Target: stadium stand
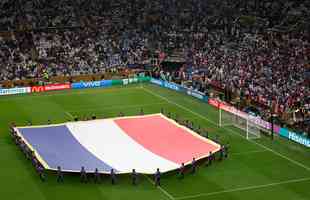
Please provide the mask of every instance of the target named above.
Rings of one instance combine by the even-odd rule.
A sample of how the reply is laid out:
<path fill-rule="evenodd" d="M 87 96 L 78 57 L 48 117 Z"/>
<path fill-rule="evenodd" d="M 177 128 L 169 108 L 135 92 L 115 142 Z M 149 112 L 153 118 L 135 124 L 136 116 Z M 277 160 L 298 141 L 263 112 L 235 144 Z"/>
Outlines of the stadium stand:
<path fill-rule="evenodd" d="M 37 0 L 33 1 L 19 0 L 15 1 L 3 0 L 0 4 L 0 82 L 29 79 L 33 78 L 47 80 L 55 76 L 71 76 L 95 74 L 104 74 L 107 69 L 118 67 L 149 66 L 158 67 L 152 75 L 185 84 L 203 92 L 209 92 L 210 87 L 230 93 L 232 97 L 239 96 L 241 101 L 250 100 L 260 107 L 265 118 L 269 118 L 271 114 L 270 107 L 285 121 L 292 119 L 293 128 L 309 134 L 310 104 L 309 66 L 310 52 L 309 34 L 310 8 L 310 1 L 284 0 L 280 1 L 262 0 L 237 1 L 195 0 L 191 1 L 179 0 L 156 0 L 152 1 L 140 0 L 119 0 L 115 1 L 101 0 Z M 180 62 L 182 67 L 172 70 L 162 69 L 160 63 L 171 60 Z M 287 118 L 287 112 L 292 116 Z"/>

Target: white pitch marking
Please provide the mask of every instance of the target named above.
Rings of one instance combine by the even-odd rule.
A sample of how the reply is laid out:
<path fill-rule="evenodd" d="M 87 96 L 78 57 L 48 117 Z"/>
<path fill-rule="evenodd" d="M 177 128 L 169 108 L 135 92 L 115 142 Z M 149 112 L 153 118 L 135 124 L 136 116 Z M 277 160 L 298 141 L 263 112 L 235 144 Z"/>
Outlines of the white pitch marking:
<path fill-rule="evenodd" d="M 73 115 L 69 112 L 67 111 L 64 113 L 72 119 L 74 119 Z"/>
<path fill-rule="evenodd" d="M 222 128 L 225 129 L 229 132 L 237 135 L 245 139 L 250 142 L 255 144 L 260 147 L 265 149 L 293 163 L 298 166 L 310 171 L 310 167 L 307 166 L 284 155 L 280 153 L 273 150 L 266 146 L 256 142 L 253 140 L 248 140 L 244 137 L 242 136 L 238 133 L 232 130 L 225 127 Z M 218 126 L 218 124 L 209 119 L 204 116 L 189 109 L 168 99 L 167 98 L 157 94 L 153 92 L 146 88 L 143 88 L 143 90 L 157 97 L 162 99 L 183 109 L 199 117 L 208 121 L 216 126 Z"/>
<path fill-rule="evenodd" d="M 284 185 L 285 184 L 302 182 L 309 181 L 310 179 L 310 177 L 306 178 L 295 179 L 286 181 L 284 181 L 271 183 L 267 184 L 251 186 L 246 187 L 242 187 L 238 188 L 225 190 L 214 192 L 207 193 L 203 193 L 195 195 L 183 196 L 184 197 L 175 198 L 175 200 L 179 200 L 190 199 L 196 198 L 204 196 L 209 196 L 221 194 L 225 193 L 229 193 L 233 192 L 250 190 L 264 188 L 280 185 Z"/>
<path fill-rule="evenodd" d="M 171 200 L 175 200 L 177 198 L 174 197 L 168 192 L 160 186 L 157 186 L 158 189 L 163 193 Z M 155 185 L 154 181 L 153 181 L 146 175 L 144 175 L 147 179 L 152 185 Z"/>

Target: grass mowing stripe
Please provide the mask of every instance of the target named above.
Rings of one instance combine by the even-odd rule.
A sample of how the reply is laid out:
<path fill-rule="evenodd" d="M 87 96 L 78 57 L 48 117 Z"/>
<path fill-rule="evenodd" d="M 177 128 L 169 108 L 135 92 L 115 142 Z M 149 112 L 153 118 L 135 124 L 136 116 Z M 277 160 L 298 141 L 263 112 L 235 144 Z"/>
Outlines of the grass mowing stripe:
<path fill-rule="evenodd" d="M 240 191 L 252 190 L 257 189 L 270 187 L 274 186 L 287 184 L 292 183 L 296 183 L 309 181 L 310 179 L 310 177 L 306 178 L 296 179 L 284 181 L 271 183 L 267 184 L 252 186 L 238 188 L 225 190 L 214 192 L 207 193 L 203 193 L 195 195 L 186 196 L 175 198 L 175 200 L 193 199 L 196 198 L 206 196 L 219 195 L 219 194 L 235 192 Z"/>
<path fill-rule="evenodd" d="M 310 171 L 310 167 L 307 166 L 301 163 L 286 156 L 262 144 L 258 143 L 253 140 L 248 140 L 244 137 L 238 133 L 232 130 L 225 127 L 221 127 L 224 129 L 231 133 L 232 133 L 239 136 L 252 143 L 275 154 L 293 163 L 298 166 L 307 170 Z M 150 94 L 151 94 L 156 97 L 160 98 L 167 101 L 167 102 L 177 106 L 203 119 L 204 119 L 217 127 L 218 127 L 218 124 L 209 119 L 202 115 L 187 108 L 170 100 L 167 98 L 155 93 L 152 91 L 144 87 L 142 89 Z"/>
<path fill-rule="evenodd" d="M 157 188 L 171 200 L 175 200 L 175 198 L 168 192 L 160 186 L 157 186 Z M 153 185 L 155 185 L 154 181 L 151 180 L 148 176 L 144 174 L 143 176 L 145 176 L 148 181 Z"/>
<path fill-rule="evenodd" d="M 107 110 L 113 110 L 117 108 L 129 108 L 144 107 L 158 105 L 165 105 L 168 103 L 153 103 L 151 104 L 142 104 L 126 105 L 113 105 L 108 107 L 110 108 L 102 108 L 98 109 L 98 107 L 94 107 L 89 109 L 79 109 L 67 111 L 68 113 L 72 113 L 72 112 L 74 113 L 84 111 L 89 111 L 104 110 L 102 111 Z"/>

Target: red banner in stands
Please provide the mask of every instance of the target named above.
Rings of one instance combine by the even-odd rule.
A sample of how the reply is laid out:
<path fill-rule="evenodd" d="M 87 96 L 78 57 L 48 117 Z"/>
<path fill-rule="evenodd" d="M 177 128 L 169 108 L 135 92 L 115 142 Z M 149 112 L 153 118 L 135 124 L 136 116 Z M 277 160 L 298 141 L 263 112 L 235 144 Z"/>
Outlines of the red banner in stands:
<path fill-rule="evenodd" d="M 71 88 L 71 84 L 48 84 L 50 85 L 42 86 L 35 86 L 31 87 L 31 91 L 32 93 L 39 92 L 49 91 L 62 90 L 69 89 Z"/>

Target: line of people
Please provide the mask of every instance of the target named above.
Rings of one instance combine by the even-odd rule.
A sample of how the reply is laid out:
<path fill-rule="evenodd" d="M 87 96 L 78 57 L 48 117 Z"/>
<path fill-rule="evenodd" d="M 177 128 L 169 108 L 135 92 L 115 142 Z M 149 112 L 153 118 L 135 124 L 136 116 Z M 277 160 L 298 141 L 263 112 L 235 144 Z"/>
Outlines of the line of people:
<path fill-rule="evenodd" d="M 44 168 L 36 156 L 35 151 L 29 147 L 23 139 L 23 138 L 18 135 L 14 128 L 16 124 L 12 123 L 10 127 L 10 132 L 13 139 L 15 143 L 21 150 L 28 160 L 31 160 L 32 163 L 35 168 L 37 173 L 42 181 L 44 182 L 46 179 L 45 173 L 44 172 Z"/>
<path fill-rule="evenodd" d="M 84 166 L 81 167 L 80 175 L 80 179 L 81 183 L 88 183 L 92 180 L 94 181 L 93 182 L 98 184 L 102 183 L 103 179 L 103 176 L 101 172 L 100 173 L 97 167 L 94 171 L 95 172 L 87 172 Z M 206 167 L 211 166 L 214 161 L 219 160 L 220 161 L 228 157 L 228 149 L 223 146 L 219 152 L 219 155 L 217 160 L 216 155 L 217 154 L 210 152 L 210 153 L 208 157 L 206 159 L 205 165 Z M 140 173 L 138 173 L 134 168 L 131 173 L 131 184 L 134 185 L 138 185 L 139 181 Z M 161 184 L 161 173 L 159 168 L 157 168 L 153 178 L 155 187 L 156 186 L 160 186 Z M 187 172 L 186 167 L 184 163 L 182 163 L 177 173 L 178 178 L 180 179 L 184 179 L 185 178 L 186 170 Z M 196 159 L 194 157 L 190 165 L 190 174 L 195 174 L 197 171 L 199 166 Z M 59 165 L 57 168 L 57 182 L 59 183 L 63 183 L 64 181 L 64 172 L 63 172 L 61 167 Z M 115 169 L 111 169 L 109 175 L 112 186 L 113 185 L 117 184 L 117 175 L 114 170 Z M 106 173 L 105 176 L 107 176 Z"/>

